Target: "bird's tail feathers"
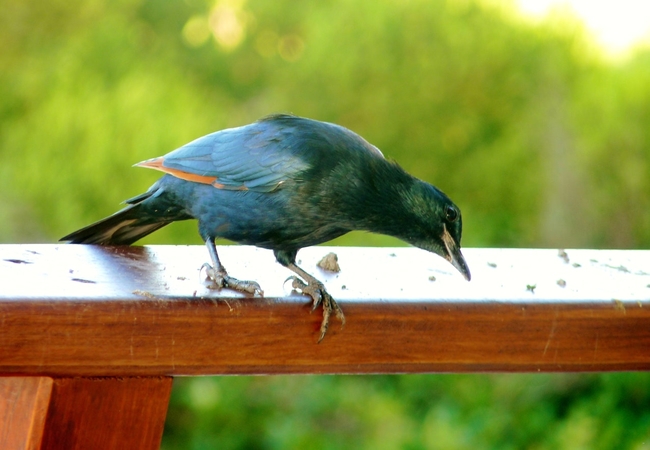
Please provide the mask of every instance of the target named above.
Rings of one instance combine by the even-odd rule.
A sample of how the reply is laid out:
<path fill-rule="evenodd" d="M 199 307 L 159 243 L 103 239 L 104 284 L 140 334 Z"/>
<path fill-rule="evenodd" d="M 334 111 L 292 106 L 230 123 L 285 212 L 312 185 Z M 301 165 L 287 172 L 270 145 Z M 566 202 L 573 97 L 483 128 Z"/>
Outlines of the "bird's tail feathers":
<path fill-rule="evenodd" d="M 75 244 L 122 245 L 129 245 L 176 220 L 176 218 L 148 214 L 143 207 L 142 202 L 150 197 L 152 193 L 148 192 L 127 200 L 128 206 L 110 216 L 71 233 L 60 239 Z"/>

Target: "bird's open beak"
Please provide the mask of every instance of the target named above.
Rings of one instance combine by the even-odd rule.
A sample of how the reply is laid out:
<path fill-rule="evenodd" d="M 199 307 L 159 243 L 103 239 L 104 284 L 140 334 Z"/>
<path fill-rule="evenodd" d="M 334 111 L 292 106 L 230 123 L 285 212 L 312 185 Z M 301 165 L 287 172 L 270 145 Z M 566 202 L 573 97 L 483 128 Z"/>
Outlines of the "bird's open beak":
<path fill-rule="evenodd" d="M 465 277 L 468 282 L 471 278 L 471 274 L 467 264 L 461 252 L 459 247 L 445 227 L 442 237 L 444 243 L 447 251 L 445 258 Z"/>

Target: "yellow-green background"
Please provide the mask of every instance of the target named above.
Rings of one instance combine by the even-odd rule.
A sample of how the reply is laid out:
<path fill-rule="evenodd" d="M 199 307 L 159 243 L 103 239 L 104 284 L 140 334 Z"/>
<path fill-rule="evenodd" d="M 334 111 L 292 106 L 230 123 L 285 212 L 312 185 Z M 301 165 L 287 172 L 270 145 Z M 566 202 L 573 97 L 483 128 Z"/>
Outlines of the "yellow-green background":
<path fill-rule="evenodd" d="M 118 0 L 63 1 L 1 0 L 0 23 L 0 241 L 5 242 L 54 242 L 58 237 L 115 211 L 120 201 L 144 191 L 158 176 L 155 172 L 129 167 L 135 162 L 163 154 L 199 136 L 226 127 L 243 125 L 272 112 L 288 112 L 341 124 L 356 131 L 417 176 L 435 184 L 452 197 L 464 212 L 463 246 L 647 248 L 650 244 L 650 50 L 639 49 L 631 58 L 614 63 L 604 58 L 576 21 L 559 16 L 535 26 L 520 19 L 507 1 L 433 0 L 328 0 L 324 1 L 256 0 Z M 576 375 L 459 375 L 239 377 L 176 379 L 162 448 L 167 449 L 365 448 L 370 449 L 650 449 L 650 377 L 646 373 Z M 174 225 L 147 238 L 144 243 L 201 243 L 193 223 Z M 355 232 L 337 243 L 349 245 L 397 245 L 399 241 Z"/>

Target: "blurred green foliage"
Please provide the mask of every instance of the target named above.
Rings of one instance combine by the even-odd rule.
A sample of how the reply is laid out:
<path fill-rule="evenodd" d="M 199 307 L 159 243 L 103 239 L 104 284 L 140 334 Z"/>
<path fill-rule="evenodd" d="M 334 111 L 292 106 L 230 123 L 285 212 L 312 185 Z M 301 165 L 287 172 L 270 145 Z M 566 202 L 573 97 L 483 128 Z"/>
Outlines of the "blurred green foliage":
<path fill-rule="evenodd" d="M 158 174 L 128 167 L 133 163 L 165 153 L 207 132 L 248 123 L 269 113 L 282 111 L 338 123 L 357 131 L 414 174 L 443 188 L 464 210 L 464 246 L 534 246 L 647 248 L 650 244 L 650 51 L 641 49 L 630 59 L 614 64 L 604 60 L 576 21 L 559 17 L 534 26 L 521 20 L 508 3 L 455 0 L 331 0 L 312 2 L 246 0 L 120 1 L 3 0 L 0 18 L 0 184 L 0 239 L 4 242 L 50 241 L 116 210 L 120 201 L 144 191 Z M 240 377 L 176 379 L 163 449 L 254 448 L 469 448 L 504 449 L 650 448 L 650 378 L 645 374 L 602 374 L 598 375 L 453 375 L 309 377 Z M 143 242 L 199 243 L 194 223 L 169 226 Z M 389 238 L 355 232 L 335 242 L 347 245 L 402 245 Z"/>
<path fill-rule="evenodd" d="M 650 387 L 647 374 L 624 373 L 593 375 L 413 375 L 391 376 L 294 376 L 175 379 L 173 405 L 168 415 L 164 448 L 317 449 L 365 448 L 370 449 L 439 449 L 443 450 L 466 449 L 650 449 Z"/>

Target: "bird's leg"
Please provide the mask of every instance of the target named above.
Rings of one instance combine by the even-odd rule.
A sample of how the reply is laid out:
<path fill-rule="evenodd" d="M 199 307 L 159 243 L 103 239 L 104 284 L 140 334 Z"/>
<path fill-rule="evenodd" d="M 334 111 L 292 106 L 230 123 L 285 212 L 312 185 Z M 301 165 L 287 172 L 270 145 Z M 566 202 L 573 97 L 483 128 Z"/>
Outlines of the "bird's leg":
<path fill-rule="evenodd" d="M 295 276 L 288 277 L 292 280 L 292 288 L 299 289 L 302 293 L 311 296 L 313 305 L 312 311 L 316 309 L 321 303 L 323 308 L 323 318 L 320 329 L 321 333 L 318 342 L 323 339 L 328 329 L 331 313 L 334 312 L 341 322 L 342 327 L 345 323 L 345 317 L 342 310 L 337 303 L 326 290 L 322 282 L 306 272 L 294 263 L 290 263 L 286 267 L 299 275 L 302 279 Z"/>
<path fill-rule="evenodd" d="M 203 264 L 202 268 L 206 268 L 208 278 L 214 282 L 219 289 L 224 288 L 228 288 L 247 293 L 254 294 L 258 293 L 263 297 L 263 292 L 259 284 L 254 281 L 239 280 L 229 276 L 226 270 L 219 260 L 214 240 L 208 237 L 205 242 L 209 252 L 213 265 L 206 263 Z"/>

